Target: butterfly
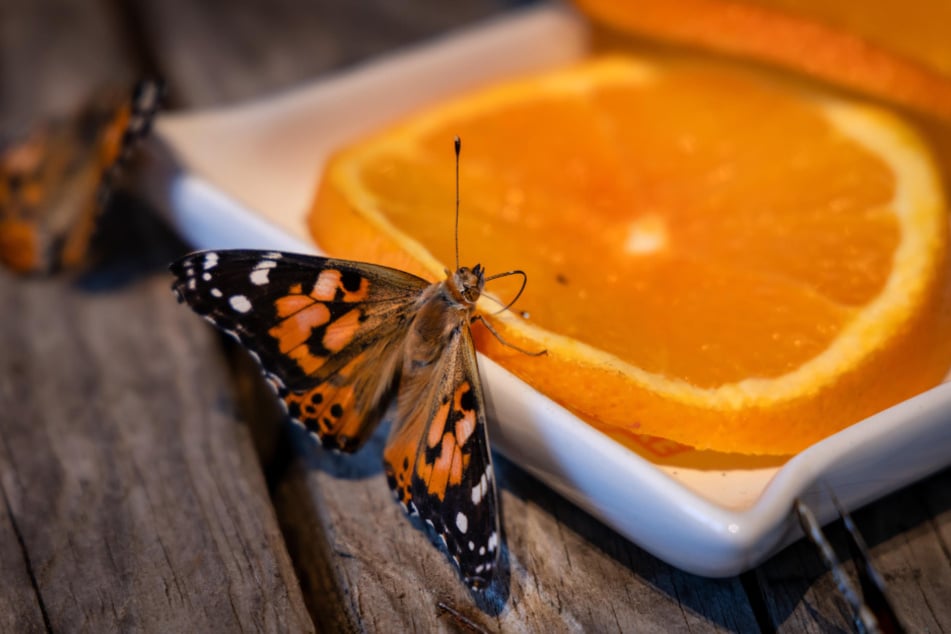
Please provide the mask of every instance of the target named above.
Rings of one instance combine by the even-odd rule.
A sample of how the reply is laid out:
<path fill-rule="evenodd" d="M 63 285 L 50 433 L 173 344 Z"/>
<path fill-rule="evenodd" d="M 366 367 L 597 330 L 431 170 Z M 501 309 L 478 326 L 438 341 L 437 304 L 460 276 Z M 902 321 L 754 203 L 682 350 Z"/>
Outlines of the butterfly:
<path fill-rule="evenodd" d="M 468 586 L 479 590 L 489 585 L 501 555 L 499 505 L 487 433 L 485 403 L 469 323 L 482 317 L 474 312 L 486 281 L 509 275 L 522 275 L 522 290 L 527 279 L 521 270 L 486 277 L 483 267 L 460 267 L 436 284 L 403 271 L 373 264 L 306 255 L 248 250 L 194 252 L 171 265 L 177 297 L 217 327 L 233 336 L 254 354 L 292 419 L 313 433 L 326 448 L 353 453 L 368 439 L 395 397 L 395 413 L 383 454 L 384 470 L 394 495 L 408 513 L 419 516 L 439 536 Z M 457 259 L 458 263 L 458 197 L 457 193 Z M 456 139 L 457 181 L 459 143 Z"/>
<path fill-rule="evenodd" d="M 79 111 L 68 117 L 42 122 L 31 129 L 22 137 L 7 143 L 0 150 L 0 262 L 20 273 L 49 272 L 61 267 L 75 267 L 83 261 L 99 214 L 105 205 L 118 177 L 120 165 L 129 159 L 135 143 L 147 134 L 159 106 L 162 90 L 158 82 L 140 81 L 130 95 L 125 90 L 107 89 L 101 91 Z"/>

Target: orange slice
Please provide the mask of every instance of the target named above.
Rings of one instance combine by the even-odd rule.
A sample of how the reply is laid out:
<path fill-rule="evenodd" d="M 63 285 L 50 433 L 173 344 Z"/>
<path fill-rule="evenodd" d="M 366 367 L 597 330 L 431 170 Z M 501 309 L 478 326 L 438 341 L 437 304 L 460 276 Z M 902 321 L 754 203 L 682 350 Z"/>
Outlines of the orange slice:
<path fill-rule="evenodd" d="M 951 122 L 951 3 L 941 0 L 869 0 L 861 3 L 827 0 L 575 0 L 579 7 L 594 19 L 626 32 L 772 63 L 924 112 Z"/>
<path fill-rule="evenodd" d="M 460 243 L 463 265 L 484 264 L 490 274 L 520 267 L 528 273 L 528 288 L 513 310 L 490 318 L 504 339 L 527 350 L 547 349 L 548 355 L 534 358 L 505 347 L 478 325 L 473 326 L 479 348 L 532 385 L 602 429 L 660 436 L 703 449 L 762 454 L 789 454 L 939 382 L 951 363 L 946 210 L 934 164 L 918 136 L 897 118 L 881 110 L 805 92 L 749 71 L 712 62 L 609 58 L 494 87 L 437 107 L 340 152 L 327 165 L 309 221 L 317 242 L 333 255 L 393 265 L 436 281 L 453 265 L 453 134 L 462 137 Z M 517 280 L 493 282 L 488 289 L 503 303 L 517 290 Z M 483 298 L 483 313 L 497 312 L 500 303 Z"/>

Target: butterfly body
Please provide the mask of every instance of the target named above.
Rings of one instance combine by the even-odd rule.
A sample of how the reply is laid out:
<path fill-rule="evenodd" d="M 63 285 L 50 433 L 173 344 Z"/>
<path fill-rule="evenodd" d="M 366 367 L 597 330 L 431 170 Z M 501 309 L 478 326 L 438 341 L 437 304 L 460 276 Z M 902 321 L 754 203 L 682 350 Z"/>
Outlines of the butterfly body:
<path fill-rule="evenodd" d="M 217 326 L 233 335 L 257 357 L 270 384 L 275 388 L 292 419 L 312 432 L 326 448 L 347 452 L 355 451 L 367 440 L 387 412 L 394 412 L 383 458 L 387 480 L 396 497 L 410 514 L 417 515 L 436 532 L 470 587 L 483 588 L 490 582 L 500 553 L 499 513 L 486 428 L 484 402 L 470 326 L 485 280 L 482 267 L 461 267 L 436 284 L 399 270 L 359 262 L 284 253 L 240 250 L 199 252 L 174 263 L 171 268 L 178 278 L 173 286 L 180 299 Z"/>

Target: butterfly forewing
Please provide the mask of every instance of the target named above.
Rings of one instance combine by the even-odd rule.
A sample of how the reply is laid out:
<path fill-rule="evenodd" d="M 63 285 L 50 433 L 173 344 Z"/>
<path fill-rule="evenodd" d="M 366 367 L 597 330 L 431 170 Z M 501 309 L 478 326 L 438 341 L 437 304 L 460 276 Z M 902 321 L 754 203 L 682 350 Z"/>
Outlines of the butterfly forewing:
<path fill-rule="evenodd" d="M 390 485 L 398 499 L 410 513 L 417 514 L 441 537 L 467 583 L 474 588 L 484 588 L 491 579 L 499 557 L 499 514 L 486 426 L 484 399 L 466 312 L 452 331 L 448 342 L 434 363 L 420 365 L 408 351 L 404 361 L 395 421 L 384 454 L 385 467 Z"/>
<path fill-rule="evenodd" d="M 429 282 L 403 272 L 373 265 L 302 255 L 239 250 L 196 252 L 171 266 L 178 278 L 174 285 L 175 292 L 198 313 L 233 336 L 258 357 L 267 378 L 285 401 L 290 416 L 318 435 L 327 447 L 348 451 L 355 450 L 366 439 L 381 416 L 397 369 L 402 340 L 412 317 L 415 302 Z"/>

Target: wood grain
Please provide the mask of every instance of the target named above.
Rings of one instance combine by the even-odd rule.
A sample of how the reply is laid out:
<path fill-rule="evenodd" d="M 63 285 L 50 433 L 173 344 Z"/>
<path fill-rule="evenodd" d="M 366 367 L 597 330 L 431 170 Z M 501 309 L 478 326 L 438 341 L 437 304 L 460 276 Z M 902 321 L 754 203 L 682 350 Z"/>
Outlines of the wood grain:
<path fill-rule="evenodd" d="M 8 514 L 19 545 L 24 567 L 52 629 L 104 631 L 119 629 L 175 630 L 248 627 L 263 631 L 307 631 L 310 626 L 246 427 L 237 420 L 228 369 L 223 364 L 216 335 L 191 323 L 192 315 L 171 300 L 164 265 L 179 245 L 152 222 L 123 234 L 138 244 L 139 261 L 152 264 L 147 270 L 128 270 L 122 259 L 79 279 L 19 280 L 0 273 L 0 294 L 8 306 L 17 306 L 0 327 L 0 349 L 4 350 L 0 400 L 4 421 L 0 453 L 0 471 Z M 114 213 L 138 213 L 128 199 L 119 199 Z M 140 256 L 144 244 L 154 249 L 151 259 Z"/>
<path fill-rule="evenodd" d="M 213 0 L 198 2 L 149 0 L 135 4 L 149 40 L 156 49 L 173 96 L 178 102 L 194 108 L 221 104 L 272 93 L 329 71 L 340 69 L 401 46 L 443 33 L 449 29 L 498 12 L 506 3 L 490 0 L 467 0 L 450 3 L 422 0 L 395 3 L 382 0 L 364 0 L 357 2 L 278 0 L 268 2 Z"/>
<path fill-rule="evenodd" d="M 135 70 L 126 63 L 111 16 L 92 5 L 66 0 L 5 0 L 0 7 L 0 131 L 7 132 L 21 128 L 45 116 L 62 115 L 75 109 L 97 87 L 113 82 L 131 81 Z"/>
<path fill-rule="evenodd" d="M 3 506 L 0 510 L 0 569 L 3 575 L 4 591 L 0 592 L 0 631 L 9 632 L 32 632 L 46 630 L 44 607 L 36 587 L 32 565 L 25 545 L 5 492 L 9 487 L 4 484 L 0 489 L 0 494 L 3 498 Z"/>
<path fill-rule="evenodd" d="M 194 326 L 191 313 L 176 304 L 169 290 L 168 261 L 186 249 L 135 200 L 118 195 L 102 220 L 103 230 L 97 243 L 98 265 L 85 273 L 21 279 L 0 270 L 0 297 L 5 308 L 0 327 L 0 572 L 0 631 L 208 631 L 212 630 L 309 631 L 313 629 L 279 530 L 248 429 L 237 417 L 230 370 L 223 362 L 217 334 Z M 98 4 L 58 0 L 24 1 L 4 2 L 0 36 L 0 91 L 4 130 L 22 126 L 36 117 L 66 112 L 104 83 L 133 76 L 111 16 Z"/>

